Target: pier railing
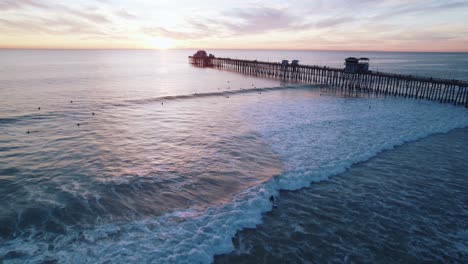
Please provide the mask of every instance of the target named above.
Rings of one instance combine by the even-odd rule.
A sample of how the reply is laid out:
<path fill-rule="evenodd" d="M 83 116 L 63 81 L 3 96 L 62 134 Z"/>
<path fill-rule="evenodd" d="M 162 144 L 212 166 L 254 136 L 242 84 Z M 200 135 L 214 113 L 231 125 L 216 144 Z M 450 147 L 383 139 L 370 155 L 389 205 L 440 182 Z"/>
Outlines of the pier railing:
<path fill-rule="evenodd" d="M 314 84 L 321 84 L 326 85 L 330 88 L 348 91 L 365 92 L 370 92 L 378 94 L 400 96 L 421 99 L 433 100 L 468 107 L 468 82 L 464 81 L 414 76 L 370 71 L 361 73 L 346 73 L 344 69 L 328 67 L 307 65 L 284 65 L 280 63 L 268 62 L 264 62 L 253 60 L 244 60 L 225 58 L 206 58 L 200 59 L 189 57 L 190 61 L 193 65 L 204 67 L 209 67 L 262 77 Z"/>

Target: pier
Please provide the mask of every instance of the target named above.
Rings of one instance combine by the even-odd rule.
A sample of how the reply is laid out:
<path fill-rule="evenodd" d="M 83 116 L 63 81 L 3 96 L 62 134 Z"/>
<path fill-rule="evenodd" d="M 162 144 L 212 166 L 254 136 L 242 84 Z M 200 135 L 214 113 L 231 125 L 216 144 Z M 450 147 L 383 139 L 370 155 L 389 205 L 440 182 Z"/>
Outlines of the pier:
<path fill-rule="evenodd" d="M 354 58 L 348 58 L 346 68 L 335 68 L 323 66 L 309 65 L 301 65 L 296 60 L 291 63 L 284 61 L 280 63 L 270 62 L 265 62 L 254 60 L 245 60 L 226 58 L 217 58 L 211 54 L 209 56 L 198 52 L 193 56 L 189 56 L 189 61 L 192 65 L 200 67 L 209 67 L 217 69 L 230 71 L 266 78 L 271 78 L 294 82 L 299 82 L 309 84 L 321 84 L 326 86 L 331 89 L 340 90 L 344 92 L 353 92 L 372 93 L 380 95 L 385 95 L 398 96 L 419 99 L 424 99 L 468 107 L 468 82 L 464 81 L 415 76 L 369 71 L 365 64 L 360 64 L 353 67 L 352 63 L 358 63 L 358 59 Z M 368 60 L 366 57 L 359 60 Z"/>

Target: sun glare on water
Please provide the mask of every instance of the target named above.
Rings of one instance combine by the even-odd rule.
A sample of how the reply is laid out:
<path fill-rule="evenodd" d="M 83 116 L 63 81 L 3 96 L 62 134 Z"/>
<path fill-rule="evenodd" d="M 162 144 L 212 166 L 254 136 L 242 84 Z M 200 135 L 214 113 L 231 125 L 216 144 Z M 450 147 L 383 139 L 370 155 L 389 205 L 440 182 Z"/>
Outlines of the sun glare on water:
<path fill-rule="evenodd" d="M 148 42 L 149 42 L 150 47 L 154 49 L 168 49 L 172 48 L 174 43 L 173 42 L 172 40 L 166 38 L 154 37 L 152 38 L 150 38 Z"/>

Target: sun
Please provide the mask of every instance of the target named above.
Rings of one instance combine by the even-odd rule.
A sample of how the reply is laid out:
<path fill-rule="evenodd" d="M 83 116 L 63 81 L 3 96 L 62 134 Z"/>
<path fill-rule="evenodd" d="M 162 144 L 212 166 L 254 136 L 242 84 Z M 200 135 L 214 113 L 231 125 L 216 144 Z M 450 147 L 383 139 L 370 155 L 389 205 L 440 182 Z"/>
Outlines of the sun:
<path fill-rule="evenodd" d="M 153 37 L 148 40 L 150 47 L 154 49 L 169 49 L 173 47 L 174 43 L 174 41 L 170 39 L 166 38 L 157 37 Z"/>

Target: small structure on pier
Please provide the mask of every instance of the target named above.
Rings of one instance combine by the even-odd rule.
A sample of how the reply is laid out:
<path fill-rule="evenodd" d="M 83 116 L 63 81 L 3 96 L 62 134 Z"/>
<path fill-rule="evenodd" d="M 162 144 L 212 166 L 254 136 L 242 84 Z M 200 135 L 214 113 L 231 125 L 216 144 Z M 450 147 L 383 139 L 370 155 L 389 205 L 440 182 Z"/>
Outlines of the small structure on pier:
<path fill-rule="evenodd" d="M 369 58 L 361 57 L 360 59 L 359 57 L 358 68 L 359 72 L 364 73 L 368 72 L 369 70 Z"/>
<path fill-rule="evenodd" d="M 354 57 L 350 57 L 345 59 L 345 67 L 344 71 L 347 73 L 365 73 L 369 71 L 369 59 L 367 58 L 360 58 L 358 59 Z"/>
<path fill-rule="evenodd" d="M 203 50 L 199 50 L 192 56 L 195 58 L 205 58 L 209 56 L 207 54 L 206 51 Z"/>
<path fill-rule="evenodd" d="M 357 58 L 353 57 L 349 57 L 345 59 L 345 72 L 348 73 L 356 73 L 358 68 L 358 64 L 359 60 Z"/>
<path fill-rule="evenodd" d="M 189 56 L 189 63 L 190 63 L 196 66 L 203 67 L 211 67 L 212 65 L 212 59 L 216 58 L 215 57 L 213 54 L 209 54 L 209 56 L 206 51 L 202 50 L 198 50 L 193 56 Z"/>

